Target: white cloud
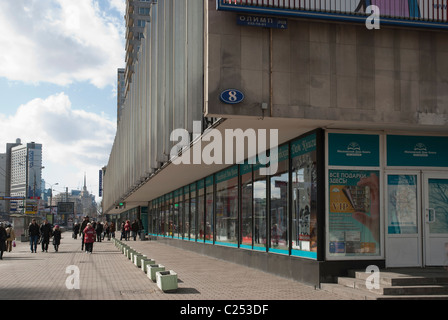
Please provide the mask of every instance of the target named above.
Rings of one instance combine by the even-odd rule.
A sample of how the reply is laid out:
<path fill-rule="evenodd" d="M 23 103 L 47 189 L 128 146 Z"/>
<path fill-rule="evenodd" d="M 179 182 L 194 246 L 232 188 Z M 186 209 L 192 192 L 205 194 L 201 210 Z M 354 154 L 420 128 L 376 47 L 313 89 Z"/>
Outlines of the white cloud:
<path fill-rule="evenodd" d="M 9 79 L 32 83 L 47 82 L 62 85 L 66 85 L 78 81 L 87 81 L 100 88 L 110 85 L 115 86 L 117 69 L 124 64 L 124 18 L 102 10 L 95 0 L 3 0 L 0 15 L 0 63 L 0 75 Z M 124 10 L 122 0 L 114 0 L 108 5 L 115 10 Z"/>
<path fill-rule="evenodd" d="M 41 99 L 35 99 L 19 107 L 14 115 L 7 117 L 0 114 L 0 146 L 11 142 L 15 142 L 18 137 L 24 143 L 34 142 L 43 144 L 43 164 L 45 168 L 43 172 L 43 179 L 52 184 L 58 182 L 60 188 L 67 186 L 69 190 L 83 187 L 82 186 L 84 172 L 86 172 L 89 191 L 98 194 L 98 171 L 107 164 L 116 129 L 116 123 L 97 114 L 84 111 L 72 109 L 69 97 L 64 92 Z"/>

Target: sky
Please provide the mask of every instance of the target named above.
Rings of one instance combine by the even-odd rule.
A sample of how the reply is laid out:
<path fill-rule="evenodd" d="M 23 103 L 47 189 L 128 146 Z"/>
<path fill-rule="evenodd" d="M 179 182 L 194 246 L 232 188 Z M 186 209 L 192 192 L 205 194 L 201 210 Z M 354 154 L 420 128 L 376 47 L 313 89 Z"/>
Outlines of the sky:
<path fill-rule="evenodd" d="M 6 143 L 13 143 L 20 137 L 22 144 L 33 142 L 43 144 L 42 177 L 47 183 L 46 188 L 57 183 L 54 194 L 83 188 L 85 173 L 87 189 L 99 200 L 99 170 L 107 164 L 116 132 L 117 84 L 117 69 L 125 67 L 125 0 L 2 0 L 0 14 L 0 95 L 0 153 L 6 153 Z"/>

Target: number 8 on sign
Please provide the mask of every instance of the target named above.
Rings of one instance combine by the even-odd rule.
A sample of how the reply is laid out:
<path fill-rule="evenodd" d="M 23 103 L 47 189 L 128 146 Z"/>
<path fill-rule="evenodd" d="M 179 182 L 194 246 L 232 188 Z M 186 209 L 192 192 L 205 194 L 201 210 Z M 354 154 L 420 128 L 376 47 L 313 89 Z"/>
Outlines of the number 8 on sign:
<path fill-rule="evenodd" d="M 234 89 L 230 89 L 223 91 L 220 96 L 220 100 L 225 103 L 228 104 L 236 104 L 241 103 L 244 99 L 244 95 L 241 91 Z"/>

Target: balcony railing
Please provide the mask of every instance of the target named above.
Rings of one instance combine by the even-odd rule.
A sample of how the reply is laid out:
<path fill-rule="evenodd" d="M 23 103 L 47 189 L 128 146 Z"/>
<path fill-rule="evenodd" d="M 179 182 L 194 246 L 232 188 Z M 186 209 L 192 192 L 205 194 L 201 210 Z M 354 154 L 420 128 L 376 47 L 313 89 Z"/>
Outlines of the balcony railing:
<path fill-rule="evenodd" d="M 223 10 L 241 11 L 245 12 L 314 18 L 325 19 L 354 20 L 360 21 L 371 14 L 367 9 L 371 5 L 376 5 L 380 10 L 380 17 L 386 19 L 386 22 L 393 23 L 391 22 L 401 23 L 406 25 L 415 24 L 414 26 L 435 27 L 448 28 L 448 0 L 218 0 L 218 9 Z"/>

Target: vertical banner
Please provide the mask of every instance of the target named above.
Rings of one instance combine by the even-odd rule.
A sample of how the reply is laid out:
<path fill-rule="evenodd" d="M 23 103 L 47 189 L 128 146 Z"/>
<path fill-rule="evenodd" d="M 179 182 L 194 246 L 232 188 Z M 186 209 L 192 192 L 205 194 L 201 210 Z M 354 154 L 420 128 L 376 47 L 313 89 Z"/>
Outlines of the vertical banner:
<path fill-rule="evenodd" d="M 373 256 L 380 255 L 380 234 L 379 171 L 371 170 L 329 170 L 329 253 L 333 256 Z"/>

